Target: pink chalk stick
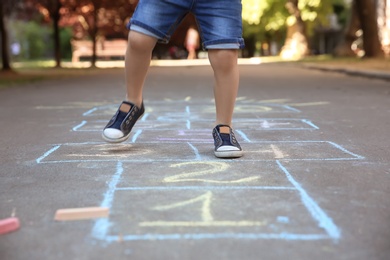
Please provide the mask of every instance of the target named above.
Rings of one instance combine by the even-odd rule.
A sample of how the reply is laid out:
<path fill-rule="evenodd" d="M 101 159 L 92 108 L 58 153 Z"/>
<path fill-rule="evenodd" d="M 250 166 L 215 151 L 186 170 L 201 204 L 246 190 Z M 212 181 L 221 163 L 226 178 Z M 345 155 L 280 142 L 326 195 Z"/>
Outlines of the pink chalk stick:
<path fill-rule="evenodd" d="M 10 218 L 8 218 L 6 219 L 0 220 L 0 235 L 3 234 L 5 234 L 16 230 L 20 227 L 20 223 L 18 218 L 14 217 Z"/>

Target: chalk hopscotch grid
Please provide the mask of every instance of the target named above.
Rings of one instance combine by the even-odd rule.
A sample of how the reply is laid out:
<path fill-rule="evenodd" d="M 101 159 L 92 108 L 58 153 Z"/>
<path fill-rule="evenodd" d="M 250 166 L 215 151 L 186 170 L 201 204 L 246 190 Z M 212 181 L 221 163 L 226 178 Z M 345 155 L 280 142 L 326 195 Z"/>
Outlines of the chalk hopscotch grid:
<path fill-rule="evenodd" d="M 193 186 L 169 187 L 118 187 L 123 173 L 123 163 L 130 162 L 138 162 L 133 160 L 67 160 L 49 161 L 45 159 L 59 150 L 62 146 L 83 145 L 99 145 L 104 143 L 98 142 L 86 142 L 84 143 L 68 143 L 55 145 L 35 161 L 39 164 L 44 163 L 86 162 L 102 162 L 113 161 L 117 162 L 116 171 L 109 183 L 100 206 L 105 207 L 112 208 L 113 203 L 116 191 L 146 190 L 144 189 L 162 190 L 167 188 L 181 190 L 206 189 L 210 190 L 223 189 L 253 189 L 276 190 L 292 190 L 298 192 L 302 203 L 306 208 L 312 217 L 325 232 L 322 234 L 305 234 L 283 233 L 211 233 L 149 234 L 138 235 L 134 234 L 129 234 L 121 237 L 109 234 L 110 228 L 112 224 L 108 218 L 104 218 L 96 220 L 91 233 L 92 237 L 108 242 L 118 241 L 159 240 L 167 240 L 190 239 L 196 240 L 203 239 L 222 239 L 226 238 L 237 239 L 270 239 L 293 240 L 314 240 L 327 239 L 340 240 L 341 232 L 331 219 L 308 194 L 305 190 L 293 177 L 280 160 L 274 160 L 279 168 L 285 175 L 292 187 L 277 187 L 255 186 L 250 187 L 236 186 L 209 186 L 205 187 Z M 364 157 L 353 153 L 335 143 L 328 141 L 299 141 L 302 143 L 326 143 L 351 156 L 346 158 L 321 158 L 320 160 L 350 160 L 363 159 Z M 283 141 L 252 142 L 241 129 L 237 132 L 247 143 L 279 143 Z M 196 147 L 192 144 L 188 143 L 195 155 L 194 161 L 202 159 Z M 111 106 L 104 106 L 104 108 L 94 108 L 84 113 L 83 116 L 90 116 L 101 109 L 106 109 Z M 80 131 L 89 122 L 85 120 L 71 130 L 75 131 Z M 131 142 L 135 143 L 144 130 L 137 130 L 133 136 Z M 300 113 L 300 111 L 286 105 L 280 106 L 290 112 Z M 318 127 L 308 120 L 302 119 L 302 122 L 314 129 L 318 129 Z M 312 159 L 296 159 L 294 160 L 319 160 L 317 157 Z M 190 114 L 190 109 L 187 105 L 185 113 Z M 190 129 L 191 122 L 187 120 L 187 128 Z M 259 160 L 250 160 L 240 159 L 240 161 L 261 161 Z M 181 160 L 162 160 L 165 161 L 179 162 Z M 295 142 L 297 141 L 284 141 L 285 143 Z M 286 159 L 292 162 L 294 159 Z M 234 162 L 234 160 L 226 160 L 230 162 Z M 147 116 L 142 119 L 146 121 Z M 207 160 L 211 162 L 214 160 Z"/>
<path fill-rule="evenodd" d="M 278 187 L 256 186 L 249 187 L 239 186 L 229 186 L 225 187 L 217 186 L 206 186 L 158 187 L 148 187 L 118 188 L 122 175 L 124 171 L 123 166 L 123 162 L 117 162 L 116 171 L 108 185 L 108 189 L 100 206 L 105 207 L 112 208 L 116 191 L 131 190 L 160 190 L 167 189 L 171 190 L 175 189 L 182 190 L 195 190 L 200 189 L 204 190 L 225 189 L 240 189 L 244 190 L 257 189 L 261 189 L 292 190 L 298 192 L 302 203 L 306 208 L 312 217 L 318 224 L 318 226 L 324 230 L 324 234 L 299 234 L 283 232 L 281 233 L 216 233 L 190 233 L 154 234 L 145 234 L 141 235 L 135 234 L 130 234 L 119 236 L 108 234 L 112 224 L 109 219 L 98 219 L 95 224 L 92 230 L 92 237 L 109 243 L 121 240 L 126 241 L 153 240 L 170 240 L 191 239 L 195 240 L 204 239 L 269 239 L 294 240 L 310 240 L 331 239 L 337 241 L 341 237 L 341 232 L 330 217 L 327 215 L 292 176 L 289 171 L 285 168 L 281 162 L 277 160 L 276 163 L 279 168 L 285 175 L 292 187 Z"/>
<path fill-rule="evenodd" d="M 113 236 L 108 234 L 111 224 L 109 219 L 100 219 L 96 221 L 92 231 L 92 236 L 98 239 L 108 242 L 118 241 L 120 239 L 124 241 L 147 240 L 167 240 L 190 239 L 196 240 L 201 239 L 221 239 L 225 238 L 238 239 L 272 239 L 295 240 L 309 240 L 330 239 L 337 240 L 340 238 L 341 232 L 330 217 L 325 213 L 288 171 L 278 159 L 276 163 L 293 187 L 280 187 L 280 189 L 295 189 L 300 195 L 301 201 L 318 224 L 325 232 L 325 234 L 308 234 L 274 233 L 208 233 L 152 234 L 137 235 L 133 234 L 121 236 Z M 101 206 L 111 208 L 114 200 L 115 192 L 121 190 L 134 190 L 138 189 L 142 190 L 149 189 L 172 189 L 172 187 L 133 187 L 117 188 L 123 172 L 123 161 L 117 162 L 117 170 L 109 184 L 109 188 L 105 195 Z M 352 156 L 356 159 L 361 159 L 361 156 L 355 154 L 332 142 L 327 142 L 335 147 Z M 199 152 L 196 147 L 189 143 L 196 156 L 196 161 L 201 159 Z M 186 186 L 184 187 L 174 187 L 177 189 L 199 189 L 199 186 Z M 226 186 L 224 189 L 244 189 L 249 187 Z M 251 142 L 244 132 L 238 131 L 246 142 Z M 209 190 L 216 189 L 223 189 L 218 186 L 200 187 Z M 271 187 L 262 187 L 258 186 L 248 188 L 257 189 L 270 189 Z M 308 121 L 305 122 L 317 129 L 315 125 Z M 185 110 L 190 113 L 189 107 Z M 279 187 L 272 187 L 276 189 Z"/>
<path fill-rule="evenodd" d="M 214 234 L 203 233 L 191 234 L 156 234 L 134 235 L 127 235 L 123 237 L 108 235 L 109 228 L 111 224 L 108 219 L 101 219 L 97 220 L 92 232 L 92 236 L 100 240 L 111 242 L 121 239 L 126 241 L 141 240 L 191 239 L 220 239 L 225 238 L 248 239 L 272 239 L 295 240 L 308 240 L 329 239 L 338 240 L 340 237 L 340 231 L 330 218 L 326 214 L 307 193 L 292 176 L 283 165 L 279 159 L 276 162 L 279 168 L 284 172 L 292 187 L 278 187 L 256 186 L 249 187 L 231 186 L 210 186 L 206 189 L 213 190 L 255 189 L 272 190 L 296 190 L 300 195 L 302 202 L 316 221 L 317 221 L 319 226 L 325 230 L 327 234 L 299 234 L 283 233 L 279 234 L 267 233 L 242 233 L 226 234 L 222 233 Z M 108 188 L 101 206 L 111 208 L 115 195 L 115 191 L 147 190 L 145 189 L 162 190 L 166 189 L 175 190 L 192 190 L 201 188 L 204 189 L 205 187 L 192 186 L 172 187 L 117 187 L 123 171 L 123 165 L 124 161 L 117 162 L 117 170 L 110 182 Z M 56 145 L 37 159 L 37 163 L 42 163 L 43 159 L 60 148 L 62 145 Z M 328 142 L 337 148 L 355 157 L 354 159 L 361 159 L 362 157 L 353 153 L 334 143 Z M 195 147 L 190 144 L 196 156 L 196 160 L 201 160 L 199 153 Z M 82 143 L 76 145 L 101 144 L 100 142 L 90 143 Z M 82 160 L 79 162 L 84 162 L 87 160 Z M 312 141 L 303 141 L 307 143 Z M 73 144 L 65 144 L 68 145 L 75 145 Z"/>

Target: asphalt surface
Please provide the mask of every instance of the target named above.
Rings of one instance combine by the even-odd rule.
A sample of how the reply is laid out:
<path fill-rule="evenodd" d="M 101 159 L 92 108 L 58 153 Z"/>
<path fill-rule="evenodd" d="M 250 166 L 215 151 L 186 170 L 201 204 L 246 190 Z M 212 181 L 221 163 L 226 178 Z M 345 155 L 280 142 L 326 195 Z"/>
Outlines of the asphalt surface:
<path fill-rule="evenodd" d="M 123 144 L 107 144 L 101 140 L 101 130 L 115 111 L 124 96 L 124 79 L 122 69 L 103 70 L 98 75 L 43 82 L 0 90 L 1 145 L 0 150 L 0 220 L 15 215 L 21 222 L 20 230 L 0 236 L 0 259 L 271 259 L 390 259 L 390 137 L 390 83 L 384 79 L 315 70 L 289 64 L 241 65 L 241 85 L 235 113 L 234 128 L 245 153 L 241 159 L 221 160 L 214 157 L 211 133 L 214 117 L 212 90 L 212 70 L 207 66 L 151 67 L 145 89 L 146 115 L 135 126 L 130 140 Z M 109 207 L 111 216 L 104 218 L 61 222 L 53 220 L 56 210 L 80 207 Z"/>

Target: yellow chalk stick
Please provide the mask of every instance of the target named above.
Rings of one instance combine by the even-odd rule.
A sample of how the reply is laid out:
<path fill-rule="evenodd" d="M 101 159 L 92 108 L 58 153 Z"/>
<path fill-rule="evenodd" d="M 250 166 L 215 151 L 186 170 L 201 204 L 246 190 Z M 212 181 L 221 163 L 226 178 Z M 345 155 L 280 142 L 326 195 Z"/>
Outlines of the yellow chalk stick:
<path fill-rule="evenodd" d="M 54 219 L 60 221 L 77 220 L 88 219 L 99 218 L 103 218 L 108 217 L 109 213 L 109 208 L 97 207 L 88 207 L 84 208 L 78 208 L 60 209 L 56 211 Z"/>

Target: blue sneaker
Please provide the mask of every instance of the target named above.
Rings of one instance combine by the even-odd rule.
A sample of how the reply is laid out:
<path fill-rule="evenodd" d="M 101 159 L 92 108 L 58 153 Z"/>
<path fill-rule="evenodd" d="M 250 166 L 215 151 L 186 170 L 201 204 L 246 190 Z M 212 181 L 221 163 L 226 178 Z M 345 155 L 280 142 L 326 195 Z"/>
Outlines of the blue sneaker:
<path fill-rule="evenodd" d="M 236 139 L 234 134 L 233 131 L 230 126 L 226 125 L 217 125 L 213 130 L 213 135 L 215 148 L 214 153 L 216 157 L 221 158 L 237 158 L 242 156 L 243 152 L 241 147 Z"/>
<path fill-rule="evenodd" d="M 117 143 L 126 141 L 129 137 L 132 129 L 137 120 L 143 115 L 145 110 L 142 102 L 141 108 L 139 108 L 132 103 L 131 102 L 123 101 L 115 114 L 108 123 L 104 129 L 102 136 L 105 141 L 112 143 Z"/>

